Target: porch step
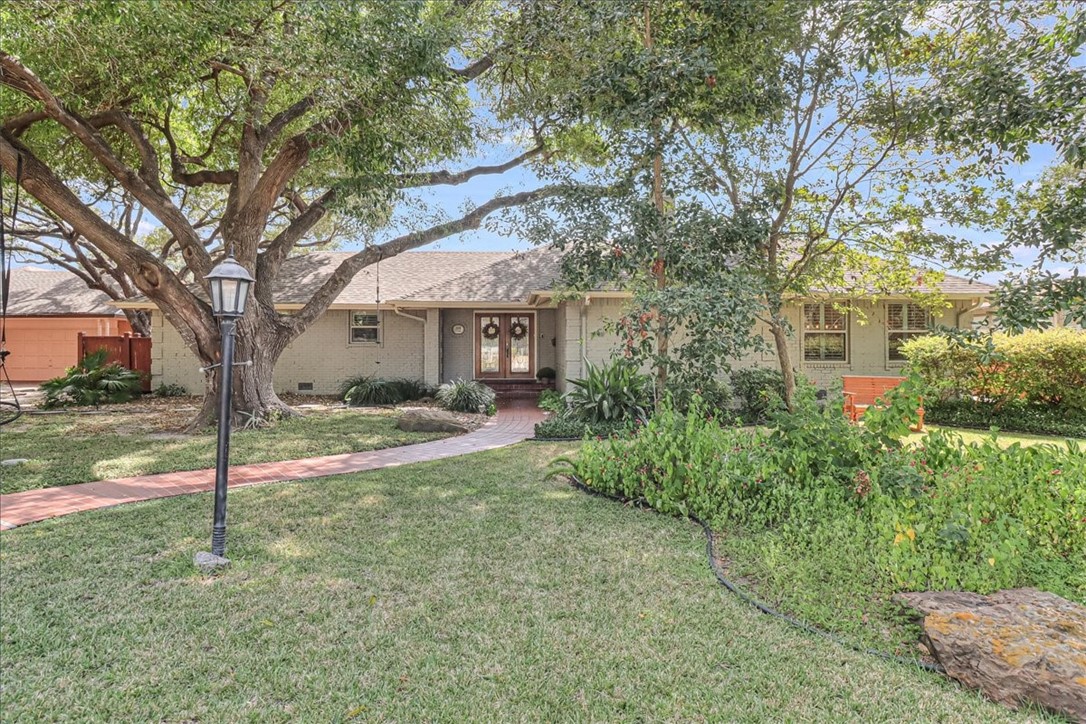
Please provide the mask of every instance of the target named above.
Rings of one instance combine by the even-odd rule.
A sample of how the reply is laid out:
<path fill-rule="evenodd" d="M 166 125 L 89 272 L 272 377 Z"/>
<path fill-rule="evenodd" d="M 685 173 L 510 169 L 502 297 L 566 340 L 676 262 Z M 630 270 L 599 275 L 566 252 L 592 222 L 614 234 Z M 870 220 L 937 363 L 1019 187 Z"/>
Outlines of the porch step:
<path fill-rule="evenodd" d="M 540 382 L 535 380 L 519 379 L 479 379 L 478 381 L 492 388 L 496 392 L 498 400 L 535 400 L 543 390 L 554 389 L 553 381 Z"/>

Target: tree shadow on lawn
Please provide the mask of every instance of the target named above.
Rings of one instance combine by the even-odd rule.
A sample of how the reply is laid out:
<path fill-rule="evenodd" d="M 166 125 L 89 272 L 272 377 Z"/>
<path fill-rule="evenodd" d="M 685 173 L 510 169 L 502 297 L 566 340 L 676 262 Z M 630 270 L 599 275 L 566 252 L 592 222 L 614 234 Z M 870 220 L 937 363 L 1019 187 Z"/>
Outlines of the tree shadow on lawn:
<path fill-rule="evenodd" d="M 218 578 L 196 574 L 190 557 L 208 545 L 212 497 L 206 493 L 74 515 L 4 532 L 2 651 L 7 711 L 49 718 L 79 711 L 102 719 L 339 720 L 350 718 L 416 720 L 692 719 L 875 719 L 1014 720 L 1015 715 L 932 676 L 845 650 L 795 631 L 742 605 L 719 587 L 706 566 L 702 532 L 686 522 L 583 495 L 556 481 L 542 481 L 545 463 L 570 447 L 523 445 L 459 458 L 299 483 L 241 489 L 231 492 L 228 552 L 234 565 Z"/>
<path fill-rule="evenodd" d="M 2 452 L 3 458 L 27 458 L 28 462 L 4 468 L 0 492 L 7 493 L 98 480 L 214 467 L 217 446 L 213 429 L 193 436 L 164 431 L 138 416 L 125 417 L 119 410 L 106 417 L 70 415 L 28 416 L 3 434 Z M 404 432 L 397 429 L 395 415 L 349 410 L 310 412 L 306 417 L 284 420 L 267 429 L 233 431 L 230 458 L 233 465 L 287 460 L 379 449 L 444 438 L 445 434 Z"/>

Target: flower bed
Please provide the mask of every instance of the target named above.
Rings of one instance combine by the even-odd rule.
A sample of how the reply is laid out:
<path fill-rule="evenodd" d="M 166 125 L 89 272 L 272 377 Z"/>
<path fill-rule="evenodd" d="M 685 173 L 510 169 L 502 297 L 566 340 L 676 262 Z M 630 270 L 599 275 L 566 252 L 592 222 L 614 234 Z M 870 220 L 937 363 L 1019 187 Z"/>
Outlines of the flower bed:
<path fill-rule="evenodd" d="M 587 442 L 574 464 L 576 474 L 588 487 L 638 500 L 664 512 L 700 517 L 716 530 L 737 532 L 727 552 L 737 556 L 739 570 L 770 584 L 764 595 L 788 602 L 831 627 L 852 610 L 861 618 L 885 608 L 890 594 L 903 590 L 964 589 L 985 593 L 1004 588 L 1032 585 L 1082 602 L 1086 596 L 1086 454 L 1078 444 L 1001 448 L 993 439 L 967 445 L 951 433 L 932 432 L 918 446 L 901 445 L 895 412 L 872 412 L 864 428 L 846 424 L 833 404 L 821 412 L 807 404 L 796 414 L 777 416 L 768 430 L 726 428 L 698 413 L 681 416 L 665 408 L 632 436 Z M 812 600 L 827 590 L 836 600 Z"/>

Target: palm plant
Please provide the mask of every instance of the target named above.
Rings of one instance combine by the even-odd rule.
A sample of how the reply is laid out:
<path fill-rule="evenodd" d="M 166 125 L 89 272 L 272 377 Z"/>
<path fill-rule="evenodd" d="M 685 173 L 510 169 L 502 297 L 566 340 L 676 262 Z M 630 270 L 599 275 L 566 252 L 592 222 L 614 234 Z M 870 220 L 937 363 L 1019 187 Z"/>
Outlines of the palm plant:
<path fill-rule="evenodd" d="M 69 405 L 86 406 L 127 402 L 140 393 L 141 378 L 138 372 L 127 369 L 118 363 L 106 363 L 107 352 L 104 348 L 87 355 L 76 365 L 67 369 L 65 375 L 42 383 L 41 388 L 45 394 L 43 405 L 46 409 Z"/>

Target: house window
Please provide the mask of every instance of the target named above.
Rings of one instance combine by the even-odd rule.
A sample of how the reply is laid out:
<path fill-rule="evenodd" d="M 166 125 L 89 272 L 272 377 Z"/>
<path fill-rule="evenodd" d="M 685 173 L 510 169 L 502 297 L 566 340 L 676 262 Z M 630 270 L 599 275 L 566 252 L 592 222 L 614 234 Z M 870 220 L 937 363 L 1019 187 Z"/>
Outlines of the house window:
<path fill-rule="evenodd" d="M 378 344 L 380 340 L 380 327 L 378 314 L 369 312 L 352 312 L 350 318 L 350 336 L 349 340 L 351 344 Z"/>
<path fill-rule="evenodd" d="M 847 362 L 847 314 L 837 309 L 831 304 L 804 304 L 803 345 L 804 359 L 810 361 Z"/>
<path fill-rule="evenodd" d="M 888 352 L 890 361 L 902 361 L 906 359 L 901 350 L 901 346 L 910 339 L 928 334 L 929 330 L 930 315 L 923 307 L 914 303 L 889 303 L 887 307 L 887 318 Z"/>

